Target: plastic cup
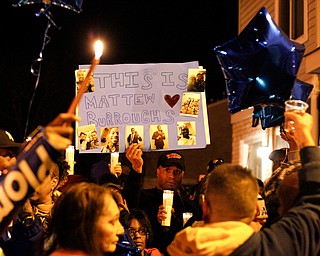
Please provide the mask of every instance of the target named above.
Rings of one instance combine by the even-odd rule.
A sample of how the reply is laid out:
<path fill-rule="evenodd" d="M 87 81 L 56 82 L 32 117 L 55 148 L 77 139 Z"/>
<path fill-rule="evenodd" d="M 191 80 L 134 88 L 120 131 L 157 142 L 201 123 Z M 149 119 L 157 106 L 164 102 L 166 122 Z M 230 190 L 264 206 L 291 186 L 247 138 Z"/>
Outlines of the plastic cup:
<path fill-rule="evenodd" d="M 285 101 L 285 111 L 288 112 L 293 112 L 302 115 L 305 113 L 309 106 L 307 103 L 301 100 L 289 100 Z M 286 131 L 294 130 L 295 129 L 293 121 L 285 121 L 285 123 L 284 127 Z"/>
<path fill-rule="evenodd" d="M 163 193 L 163 204 L 167 213 L 166 212 L 166 217 L 163 221 L 162 219 L 162 226 L 168 226 L 168 228 L 171 224 L 171 213 L 173 202 L 174 191 L 170 190 L 164 190 Z"/>

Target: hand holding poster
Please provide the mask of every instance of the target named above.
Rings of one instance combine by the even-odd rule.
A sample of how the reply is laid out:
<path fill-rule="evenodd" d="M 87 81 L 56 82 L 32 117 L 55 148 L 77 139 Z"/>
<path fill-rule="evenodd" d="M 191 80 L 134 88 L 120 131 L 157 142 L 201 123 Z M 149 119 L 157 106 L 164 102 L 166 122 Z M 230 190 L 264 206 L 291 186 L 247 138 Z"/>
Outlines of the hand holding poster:
<path fill-rule="evenodd" d="M 24 149 L 19 155 L 16 163 L 9 171 L 6 175 L 0 176 L 0 234 L 5 231 L 7 227 L 29 196 L 41 183 L 47 176 L 50 170 L 56 165 L 54 161 L 62 155 L 48 143 L 48 142 L 41 131 L 34 138 Z"/>
<path fill-rule="evenodd" d="M 209 143 L 207 138 L 208 128 L 206 103 L 204 91 L 198 91 L 193 88 L 204 87 L 202 82 L 198 87 L 192 87 L 192 91 L 188 91 L 188 75 L 189 69 L 199 69 L 198 62 L 181 63 L 137 64 L 101 65 L 97 66 L 94 73 L 94 91 L 88 91 L 83 95 L 78 108 L 78 115 L 82 118 L 77 127 L 77 147 L 81 153 L 124 152 L 127 146 L 134 140 L 141 145 L 144 151 L 196 148 L 203 148 Z M 195 140 L 189 145 L 178 143 L 181 131 L 176 127 L 185 123 L 193 134 L 189 134 Z M 87 69 L 88 65 L 81 65 L 79 69 Z M 197 81 L 205 77 L 203 69 L 200 77 Z M 130 136 L 132 131 L 136 132 L 136 138 Z"/>

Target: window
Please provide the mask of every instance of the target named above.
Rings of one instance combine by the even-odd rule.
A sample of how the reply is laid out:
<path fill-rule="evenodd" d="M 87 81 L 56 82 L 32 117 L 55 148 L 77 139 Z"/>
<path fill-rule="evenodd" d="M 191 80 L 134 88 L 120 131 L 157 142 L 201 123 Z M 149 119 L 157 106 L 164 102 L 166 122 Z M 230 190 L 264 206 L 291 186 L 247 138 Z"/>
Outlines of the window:
<path fill-rule="evenodd" d="M 307 9 L 308 5 L 307 4 L 307 0 L 276 0 L 276 4 L 278 12 L 278 25 L 291 39 L 296 40 L 301 43 L 305 42 L 307 39 L 307 13 L 308 15 Z"/>
<path fill-rule="evenodd" d="M 240 164 L 250 169 L 253 175 L 263 181 L 271 175 L 272 165 L 272 161 L 268 157 L 272 150 L 271 147 L 266 145 L 266 136 L 268 136 L 268 132 L 262 131 L 264 132 L 260 132 L 254 136 L 249 136 L 245 139 L 240 141 L 240 149 L 241 155 L 240 159 Z"/>
<path fill-rule="evenodd" d="M 262 167 L 262 162 L 260 157 L 259 156 L 258 150 L 261 146 L 262 148 L 262 143 L 260 140 L 259 142 L 253 143 L 250 145 L 249 146 L 249 150 L 248 161 L 247 165 L 250 170 L 252 170 L 255 176 L 261 179 Z"/>

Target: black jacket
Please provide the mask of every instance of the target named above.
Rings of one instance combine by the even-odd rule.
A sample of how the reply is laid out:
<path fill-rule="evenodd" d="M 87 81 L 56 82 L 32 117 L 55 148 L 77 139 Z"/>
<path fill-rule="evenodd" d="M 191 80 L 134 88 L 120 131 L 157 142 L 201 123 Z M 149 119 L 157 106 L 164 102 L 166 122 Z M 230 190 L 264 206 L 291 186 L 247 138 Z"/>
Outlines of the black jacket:
<path fill-rule="evenodd" d="M 124 198 L 126 199 L 129 209 L 136 208 L 144 209 L 152 225 L 153 239 L 151 246 L 157 248 L 160 252 L 165 253 L 167 246 L 172 242 L 174 237 L 177 232 L 183 229 L 183 212 L 192 212 L 196 217 L 200 214 L 194 202 L 189 199 L 186 195 L 178 191 L 174 193 L 173 205 L 174 211 L 172 215 L 170 229 L 166 232 L 158 221 L 157 216 L 159 207 L 163 202 L 163 191 L 156 188 L 146 189 L 142 189 L 142 175 L 135 172 L 136 171 L 131 171 L 126 180 L 124 188 Z"/>

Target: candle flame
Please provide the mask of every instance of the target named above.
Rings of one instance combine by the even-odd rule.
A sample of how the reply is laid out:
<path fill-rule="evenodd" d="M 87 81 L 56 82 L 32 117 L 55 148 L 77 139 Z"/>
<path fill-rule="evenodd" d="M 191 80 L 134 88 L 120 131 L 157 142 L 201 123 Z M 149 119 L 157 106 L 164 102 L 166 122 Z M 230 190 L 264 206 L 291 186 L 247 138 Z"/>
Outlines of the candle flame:
<path fill-rule="evenodd" d="M 101 40 L 97 40 L 95 43 L 94 47 L 95 51 L 95 58 L 96 60 L 100 59 L 101 55 L 102 57 L 103 49 L 103 44 Z"/>

